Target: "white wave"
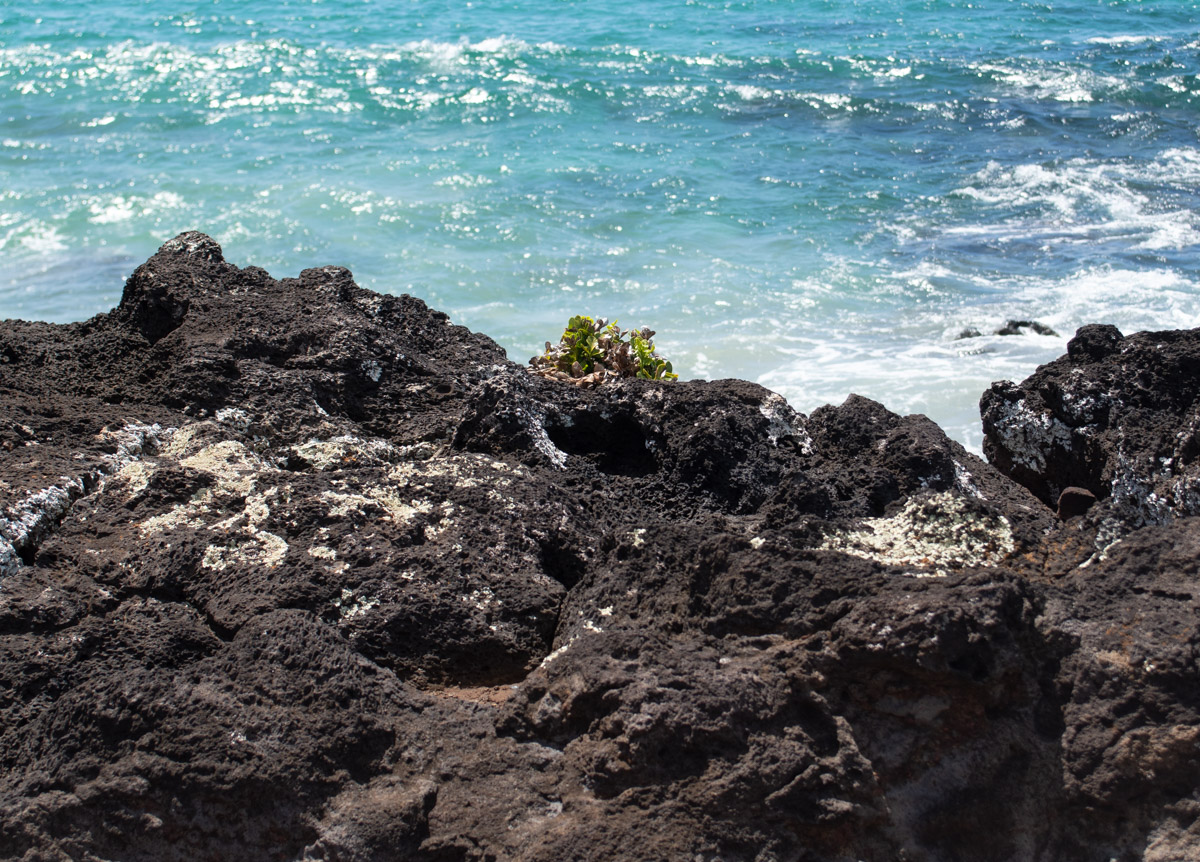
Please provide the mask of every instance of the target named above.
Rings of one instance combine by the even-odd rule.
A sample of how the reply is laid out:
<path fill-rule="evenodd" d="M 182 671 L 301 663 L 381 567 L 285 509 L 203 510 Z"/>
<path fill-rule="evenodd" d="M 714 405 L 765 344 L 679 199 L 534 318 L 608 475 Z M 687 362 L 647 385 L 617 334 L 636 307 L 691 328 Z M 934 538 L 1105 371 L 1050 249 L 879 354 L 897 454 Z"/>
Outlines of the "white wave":
<path fill-rule="evenodd" d="M 1186 93 L 1190 91 L 1186 80 L 1183 76 L 1177 75 L 1172 76 L 1168 76 L 1157 79 L 1157 83 L 1177 93 Z"/>
<path fill-rule="evenodd" d="M 489 53 L 520 52 L 528 49 L 528 44 L 522 40 L 512 38 L 505 36 L 498 36 L 484 39 L 470 45 L 471 50 L 478 53 Z"/>
<path fill-rule="evenodd" d="M 1188 193 L 1200 183 L 1200 150 L 1176 148 L 1162 152 L 1157 159 L 1134 164 L 1123 161 L 1103 162 L 1080 158 L 1056 164 L 1026 164 L 1007 166 L 992 162 L 972 178 L 970 184 L 954 190 L 950 195 L 970 198 L 985 204 L 1016 208 L 1037 208 L 1038 214 L 1014 216 L 1000 224 L 978 222 L 946 228 L 946 235 L 990 235 L 999 238 L 1041 239 L 1048 242 L 1123 240 L 1132 248 L 1147 250 L 1180 250 L 1200 244 L 1200 214 L 1189 208 L 1165 208 L 1157 195 L 1144 191 L 1146 184 L 1159 184 Z"/>
<path fill-rule="evenodd" d="M 362 110 L 372 103 L 387 108 L 418 111 L 453 99 L 461 104 L 481 104 L 493 98 L 480 79 L 501 81 L 514 74 L 505 84 L 521 84 L 538 110 L 561 110 L 561 101 L 545 98 L 535 77 L 511 67 L 510 59 L 533 51 L 552 52 L 563 50 L 551 41 L 536 46 L 508 36 L 496 36 L 475 42 L 423 40 L 392 46 L 375 46 L 364 48 L 306 47 L 281 39 L 233 41 L 202 49 L 177 44 L 120 42 L 93 53 L 59 52 L 46 48 L 0 51 L 0 68 L 6 67 L 10 58 L 23 73 L 15 86 L 29 95 L 51 95 L 74 88 L 106 87 L 137 101 L 158 88 L 169 89 L 171 102 L 203 106 L 207 123 L 219 122 L 226 114 L 252 111 L 316 110 L 343 114 Z M 448 83 L 463 82 L 465 91 L 460 97 L 428 86 L 429 80 L 398 78 L 389 64 L 410 64 L 415 61 L 426 65 Z M 344 70 L 367 87 L 366 97 L 328 80 L 330 69 Z M 116 122 L 118 115 L 100 115 L 83 123 L 86 128 L 98 128 Z M 411 85 L 396 87 L 397 80 Z"/>
<path fill-rule="evenodd" d="M 149 196 L 139 195 L 116 195 L 85 198 L 83 202 L 90 213 L 89 221 L 95 224 L 111 224 L 138 218 L 144 218 L 157 216 L 166 211 L 181 209 L 185 203 L 184 198 L 177 193 L 166 191 L 161 191 Z"/>
<path fill-rule="evenodd" d="M 1056 281 L 1025 279 L 1011 284 L 1014 307 L 1020 309 L 1062 332 L 1072 332 L 1080 325 L 1093 322 L 1112 323 L 1127 333 L 1144 330 L 1180 329 L 1200 327 L 1200 281 L 1173 270 L 1138 271 L 1108 266 L 1099 266 Z"/>
<path fill-rule="evenodd" d="M 1139 44 L 1149 42 L 1159 42 L 1164 41 L 1166 37 L 1153 35 L 1116 35 L 1104 37 L 1091 37 L 1084 41 L 1088 44 L 1107 45 L 1124 45 Z"/>
<path fill-rule="evenodd" d="M 463 104 L 473 105 L 486 103 L 490 98 L 488 91 L 479 87 L 474 87 L 459 97 L 458 101 Z"/>
<path fill-rule="evenodd" d="M 953 281 L 958 284 L 964 282 L 978 288 L 985 288 L 990 284 L 986 275 L 978 271 L 963 272 L 932 260 L 923 260 L 909 270 L 901 270 L 890 275 L 889 279 L 897 284 L 906 286 L 903 292 L 928 294 L 932 292 L 939 292 L 934 286 L 937 281 Z"/>
<path fill-rule="evenodd" d="M 1091 267 L 1059 279 L 1028 275 L 997 280 L 978 273 L 966 275 L 944 265 L 928 262 L 890 276 L 860 303 L 846 303 L 846 280 L 833 267 L 815 279 L 795 282 L 793 295 L 782 300 L 790 312 L 766 320 L 738 321 L 737 329 L 762 333 L 755 342 L 768 352 L 766 369 L 756 372 L 755 380 L 785 396 L 798 411 L 809 412 L 824 404 L 839 404 L 850 392 L 873 398 L 899 414 L 923 413 L 941 425 L 949 435 L 978 452 L 982 440 L 977 407 L 979 397 L 994 380 L 1023 380 L 1040 365 L 1062 355 L 1077 328 L 1089 323 L 1112 323 L 1127 334 L 1144 330 L 1183 329 L 1200 326 L 1200 278 L 1171 270 L 1138 271 L 1106 266 Z M 1039 321 L 1059 334 L 1040 335 L 1028 330 L 1017 336 L 992 335 L 1011 319 Z M 711 336 L 698 342 L 722 364 L 734 365 L 741 359 Z M 938 282 L 960 285 L 965 277 L 986 301 L 962 305 L 961 293 Z M 959 335 L 970 328 L 985 335 L 960 339 Z"/>
<path fill-rule="evenodd" d="M 798 180 L 790 180 L 767 175 L 757 178 L 761 182 L 770 185 L 784 185 L 796 188 L 802 188 L 804 184 Z"/>
<path fill-rule="evenodd" d="M 92 215 L 90 221 L 96 224 L 108 224 L 131 219 L 135 213 L 133 200 L 118 196 L 102 204 L 98 203 L 92 205 L 91 209 Z"/>
<path fill-rule="evenodd" d="M 760 101 L 768 99 L 772 96 L 773 91 L 762 87 L 750 85 L 732 85 L 729 89 L 744 101 Z"/>
<path fill-rule="evenodd" d="M 68 248 L 66 237 L 54 226 L 35 221 L 20 227 L 9 235 L 15 236 L 21 246 L 28 251 L 40 255 L 49 255 L 53 253 L 64 251 Z"/>
<path fill-rule="evenodd" d="M 518 70 L 506 74 L 502 79 L 505 83 L 521 85 L 527 87 L 532 87 L 541 85 L 537 78 L 523 71 Z"/>
<path fill-rule="evenodd" d="M 470 188 L 475 188 L 493 184 L 491 179 L 483 175 L 476 175 L 457 173 L 435 181 L 434 185 L 439 187 Z"/>
<path fill-rule="evenodd" d="M 1090 69 L 1063 64 L 1049 63 L 1015 64 L 993 63 L 973 63 L 968 66 L 970 70 L 1022 91 L 1031 92 L 1036 98 L 1071 103 L 1093 102 L 1097 91 L 1121 87 L 1124 82 L 1119 78 L 1098 73 Z"/>
<path fill-rule="evenodd" d="M 549 41 L 533 45 L 521 39 L 505 35 L 484 38 L 473 43 L 465 38 L 455 41 L 425 39 L 406 42 L 396 46 L 377 45 L 369 48 L 353 48 L 355 58 L 375 62 L 394 62 L 418 59 L 444 69 L 468 65 L 475 61 L 488 63 L 498 59 L 514 58 L 535 51 L 548 54 L 557 54 L 565 50 L 563 46 Z M 483 55 L 472 59 L 467 55 Z"/>
<path fill-rule="evenodd" d="M 839 404 L 851 393 L 877 400 L 901 416 L 920 412 L 939 424 L 947 434 L 977 452 L 981 449 L 982 437 L 977 405 L 981 395 L 995 379 L 1023 379 L 1039 365 L 1054 358 L 1065 349 L 1065 339 L 1040 336 L 987 337 L 960 341 L 935 341 L 893 345 L 873 343 L 871 339 L 842 335 L 795 350 L 789 364 L 761 376 L 757 382 L 780 393 L 799 411 L 809 413 L 823 404 Z"/>
<path fill-rule="evenodd" d="M 19 149 L 42 150 L 50 149 L 52 145 L 49 143 L 9 138 L 0 141 L 0 146 L 10 149 Z"/>
<path fill-rule="evenodd" d="M 825 107 L 840 110 L 851 107 L 851 97 L 847 95 L 839 93 L 807 93 L 800 96 L 814 108 L 821 108 Z"/>

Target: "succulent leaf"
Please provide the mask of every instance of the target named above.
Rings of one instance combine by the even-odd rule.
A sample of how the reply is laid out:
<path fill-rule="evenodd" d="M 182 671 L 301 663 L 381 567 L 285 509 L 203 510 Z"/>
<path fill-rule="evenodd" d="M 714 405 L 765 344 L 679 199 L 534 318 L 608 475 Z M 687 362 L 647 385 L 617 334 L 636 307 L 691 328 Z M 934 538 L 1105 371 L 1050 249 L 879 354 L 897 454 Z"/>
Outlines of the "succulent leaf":
<path fill-rule="evenodd" d="M 544 355 L 532 357 L 530 364 L 534 373 L 554 379 L 563 379 L 585 386 L 595 385 L 615 377 L 633 377 L 656 380 L 678 379 L 671 364 L 658 354 L 652 341 L 655 332 L 648 327 L 626 331 L 621 329 L 615 320 L 610 323 L 607 319 L 577 315 L 571 317 L 557 345 L 546 342 Z"/>

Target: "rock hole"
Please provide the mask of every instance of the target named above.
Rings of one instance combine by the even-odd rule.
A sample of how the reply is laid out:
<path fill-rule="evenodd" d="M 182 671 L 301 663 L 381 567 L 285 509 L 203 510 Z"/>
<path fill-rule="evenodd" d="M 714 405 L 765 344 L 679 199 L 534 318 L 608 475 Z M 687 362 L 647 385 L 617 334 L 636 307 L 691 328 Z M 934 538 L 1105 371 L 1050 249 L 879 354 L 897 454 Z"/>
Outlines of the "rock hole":
<path fill-rule="evenodd" d="M 552 537 L 539 543 L 542 568 L 545 573 L 569 590 L 576 585 L 583 576 L 586 569 L 586 561 L 577 549 Z"/>
<path fill-rule="evenodd" d="M 553 444 L 568 454 L 583 458 L 593 463 L 599 471 L 611 475 L 642 477 L 656 472 L 657 463 L 648 445 L 648 438 L 643 428 L 629 415 L 621 415 L 607 419 L 595 413 L 582 412 L 573 416 L 571 426 L 553 423 L 546 430 Z"/>

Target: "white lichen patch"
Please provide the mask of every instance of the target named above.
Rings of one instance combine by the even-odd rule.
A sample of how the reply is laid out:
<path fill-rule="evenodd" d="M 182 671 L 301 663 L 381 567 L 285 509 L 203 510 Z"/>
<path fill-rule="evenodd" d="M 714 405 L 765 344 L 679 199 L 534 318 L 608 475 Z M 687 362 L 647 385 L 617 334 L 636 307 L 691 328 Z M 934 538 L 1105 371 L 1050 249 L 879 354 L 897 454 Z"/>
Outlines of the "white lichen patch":
<path fill-rule="evenodd" d="M 1000 414 L 994 423 L 994 429 L 1014 463 L 1039 472 L 1046 468 L 1046 454 L 1055 447 L 1070 451 L 1072 447 L 1072 433 L 1069 427 L 1046 412 L 1035 412 L 1027 406 L 1026 399 L 1022 398 L 1014 403 L 1004 402 L 1000 408 Z"/>
<path fill-rule="evenodd" d="M 254 530 L 260 529 L 267 521 L 270 515 L 269 500 L 277 495 L 279 490 L 277 487 L 272 487 L 262 492 L 249 495 L 246 499 L 244 513 L 250 528 Z"/>
<path fill-rule="evenodd" d="M 368 489 L 368 496 L 385 510 L 393 521 L 398 524 L 408 523 L 418 515 L 431 513 L 433 509 L 432 501 L 419 499 L 404 499 L 393 488 L 385 486 Z"/>
<path fill-rule="evenodd" d="M 955 487 L 960 491 L 966 494 L 982 500 L 986 499 L 976 486 L 972 474 L 959 462 L 954 459 L 953 464 L 955 476 Z"/>
<path fill-rule="evenodd" d="M 572 635 L 567 642 L 547 654 L 539 664 L 538 669 L 544 669 L 568 651 L 571 646 L 578 640 L 578 635 Z"/>
<path fill-rule="evenodd" d="M 148 425 L 144 423 L 132 422 L 114 430 L 106 428 L 97 436 L 116 450 L 104 456 L 108 473 L 115 473 L 140 456 L 157 452 L 170 441 L 176 432 L 175 428 L 164 428 L 158 424 Z"/>
<path fill-rule="evenodd" d="M 232 531 L 246 527 L 251 533 L 259 530 L 268 520 L 270 516 L 270 508 L 267 501 L 278 494 L 279 488 L 272 487 L 261 493 L 250 494 L 246 497 L 242 511 L 236 513 L 227 518 L 208 525 L 208 529 L 215 531 Z"/>
<path fill-rule="evenodd" d="M 1010 523 L 1003 516 L 980 513 L 966 500 L 948 491 L 926 497 L 911 499 L 900 513 L 890 518 L 866 519 L 859 530 L 837 531 L 828 535 L 821 549 L 839 551 L 890 565 L 930 568 L 943 575 L 950 569 L 977 566 L 994 566 L 1016 548 Z"/>
<path fill-rule="evenodd" d="M 514 501 L 499 490 L 495 488 L 489 488 L 486 495 L 493 505 L 493 511 L 499 512 L 502 511 L 507 514 L 514 515 L 517 511 L 517 507 Z"/>
<path fill-rule="evenodd" d="M 485 586 L 481 588 L 473 590 L 469 595 L 463 595 L 459 597 L 461 601 L 472 606 L 477 610 L 482 611 L 487 611 L 490 607 L 499 605 L 499 603 L 490 587 Z"/>
<path fill-rule="evenodd" d="M 424 534 L 427 541 L 432 541 L 452 527 L 454 523 L 453 518 L 455 511 L 454 505 L 448 501 L 443 501 L 440 506 L 442 517 L 435 523 L 429 524 L 424 527 Z"/>
<path fill-rule="evenodd" d="M 761 537 L 757 537 L 750 538 L 750 543 L 751 547 L 757 550 L 762 548 L 765 544 L 765 540 Z"/>
<path fill-rule="evenodd" d="M 168 512 L 150 518 L 137 525 L 143 537 L 154 534 L 183 527 L 200 528 L 206 524 L 203 515 L 208 513 L 210 509 L 206 502 L 202 502 L 194 498 L 190 503 L 174 505 Z M 205 501 L 212 496 L 206 488 L 202 493 Z"/>
<path fill-rule="evenodd" d="M 249 428 L 251 424 L 251 417 L 246 411 L 235 407 L 226 407 L 216 411 L 215 417 L 217 422 L 230 427 L 240 432 L 246 432 Z"/>
<path fill-rule="evenodd" d="M 361 367 L 364 374 L 374 382 L 378 383 L 381 378 L 384 369 L 376 359 L 363 360 Z"/>
<path fill-rule="evenodd" d="M 556 446 L 549 437 L 544 427 L 537 420 L 529 423 L 529 429 L 535 448 L 542 454 L 558 469 L 565 469 L 567 454 Z"/>
<path fill-rule="evenodd" d="M 203 439 L 205 435 L 212 432 L 216 427 L 213 422 L 197 422 L 182 427 L 176 430 L 160 449 L 160 455 L 178 460 L 194 454 L 204 447 Z"/>
<path fill-rule="evenodd" d="M 768 422 L 767 431 L 769 443 L 777 447 L 779 439 L 792 438 L 797 442 L 800 453 L 810 456 L 813 452 L 813 444 L 810 436 L 800 423 L 800 416 L 790 406 L 782 396 L 772 392 L 760 405 L 759 412 Z"/>
<path fill-rule="evenodd" d="M 83 495 L 86 487 L 81 479 L 62 476 L 59 484 L 28 494 L 18 503 L 4 510 L 8 516 L 0 515 L 0 560 L 0 577 L 16 570 L 21 564 L 18 552 L 37 541 L 39 536 L 62 518 L 76 499 Z"/>
<path fill-rule="evenodd" d="M 223 493 L 233 493 L 245 496 L 252 492 L 258 474 L 270 469 L 269 465 L 238 441 L 226 440 L 205 447 L 195 454 L 181 459 L 180 465 L 214 475 L 218 481 L 218 490 Z"/>
<path fill-rule="evenodd" d="M 339 597 L 332 602 L 337 610 L 341 619 L 345 621 L 352 620 L 365 614 L 382 603 L 378 597 L 359 596 L 352 590 L 343 588 Z"/>
<path fill-rule="evenodd" d="M 199 528 L 207 526 L 210 530 L 227 531 L 244 529 L 254 535 L 270 516 L 268 500 L 278 494 L 280 489 L 275 486 L 256 493 L 256 489 L 265 472 L 274 471 L 269 464 L 238 441 L 226 440 L 204 446 L 196 446 L 204 426 L 199 423 L 179 430 L 162 453 L 169 457 L 176 457 L 181 466 L 206 473 L 216 479 L 210 487 L 201 488 L 188 502 L 176 505 L 166 512 L 148 519 L 138 526 L 143 536 L 183 527 Z M 243 499 L 242 508 L 217 523 L 207 523 L 215 510 L 229 512 L 218 500 L 230 497 Z"/>
<path fill-rule="evenodd" d="M 275 567 L 284 561 L 288 550 L 288 544 L 280 536 L 264 531 L 255 531 L 248 533 L 228 544 L 215 544 L 207 547 L 201 562 L 202 567 L 217 571 L 223 571 L 234 565 L 242 565 L 266 567 Z"/>
<path fill-rule="evenodd" d="M 127 501 L 135 498 L 147 489 L 155 472 L 155 467 L 143 460 L 134 460 L 125 465 L 115 474 L 114 479 L 124 483 Z"/>
<path fill-rule="evenodd" d="M 337 556 L 336 550 L 330 547 L 321 545 L 316 545 L 308 548 L 308 554 L 317 559 L 331 561 L 336 560 Z"/>
<path fill-rule="evenodd" d="M 369 497 L 358 494 L 349 494 L 330 491 L 321 492 L 320 498 L 328 505 L 328 516 L 336 518 L 342 518 L 354 515 L 361 515 L 368 511 L 378 508 L 378 504 Z"/>
<path fill-rule="evenodd" d="M 388 478 L 402 487 L 428 488 L 432 479 L 452 479 L 458 488 L 467 488 L 483 486 L 498 487 L 509 487 L 513 483 L 508 474 L 523 477 L 528 475 L 527 469 L 518 464 L 508 464 L 477 453 L 464 453 L 451 456 L 436 457 L 414 462 L 406 460 L 396 464 L 388 473 Z"/>
<path fill-rule="evenodd" d="M 404 452 L 386 441 L 378 438 L 365 439 L 349 435 L 343 435 L 326 440 L 313 439 L 292 447 L 292 452 L 316 470 L 321 472 L 344 468 L 378 466 L 394 462 L 404 457 Z"/>
<path fill-rule="evenodd" d="M 326 491 L 321 494 L 321 498 L 328 506 L 328 512 L 331 517 L 340 518 L 352 516 L 370 517 L 381 510 L 384 515 L 398 525 L 410 523 L 419 515 L 429 515 L 433 510 L 432 501 L 419 499 L 408 499 L 397 493 L 396 489 L 388 486 L 377 486 L 365 489 L 364 494 Z"/>
<path fill-rule="evenodd" d="M 629 536 L 634 547 L 637 548 L 644 546 L 645 542 L 644 536 L 647 532 L 645 528 L 637 528 L 630 533 Z"/>

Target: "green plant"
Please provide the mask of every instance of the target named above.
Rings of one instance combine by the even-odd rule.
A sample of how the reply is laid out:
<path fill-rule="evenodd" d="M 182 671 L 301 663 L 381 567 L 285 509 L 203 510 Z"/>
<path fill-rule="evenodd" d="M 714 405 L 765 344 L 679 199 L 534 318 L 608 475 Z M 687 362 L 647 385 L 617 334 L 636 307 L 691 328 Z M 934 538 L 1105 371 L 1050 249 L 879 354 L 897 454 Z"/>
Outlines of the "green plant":
<path fill-rule="evenodd" d="M 640 330 L 632 332 L 630 342 L 636 357 L 636 376 L 640 378 L 653 379 L 677 379 L 678 375 L 674 373 L 672 363 L 666 360 L 657 354 L 652 339 L 654 332 L 644 327 Z"/>
<path fill-rule="evenodd" d="M 656 380 L 677 380 L 671 363 L 658 354 L 652 340 L 655 332 L 646 327 L 628 331 L 622 330 L 615 321 L 610 323 L 604 318 L 595 319 L 578 314 L 570 319 L 557 346 L 546 341 L 545 353 L 529 360 L 533 373 L 554 379 L 566 380 L 584 386 L 595 385 L 612 378 L 633 377 Z"/>

